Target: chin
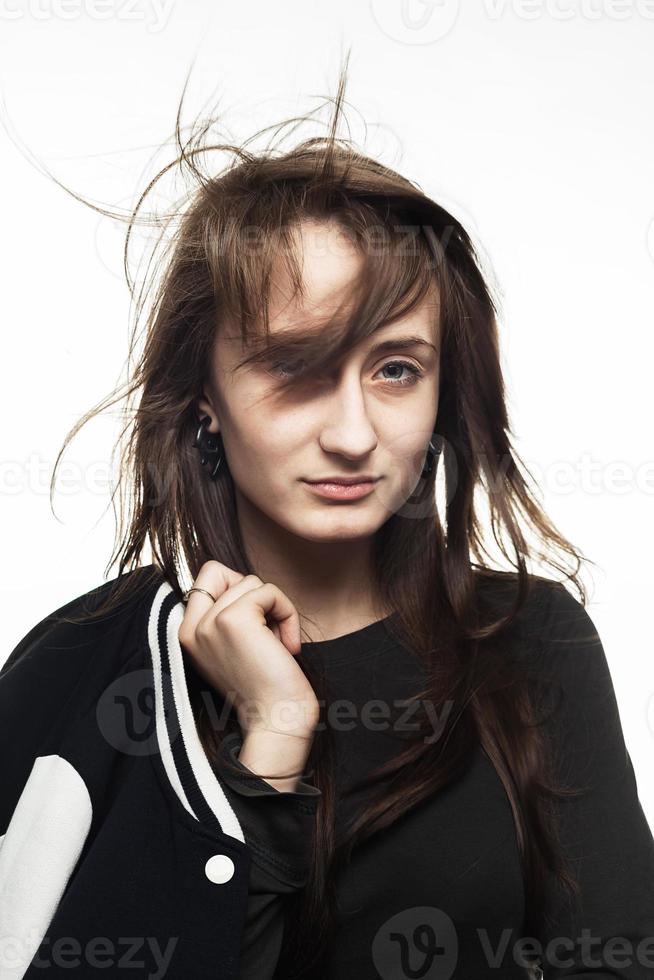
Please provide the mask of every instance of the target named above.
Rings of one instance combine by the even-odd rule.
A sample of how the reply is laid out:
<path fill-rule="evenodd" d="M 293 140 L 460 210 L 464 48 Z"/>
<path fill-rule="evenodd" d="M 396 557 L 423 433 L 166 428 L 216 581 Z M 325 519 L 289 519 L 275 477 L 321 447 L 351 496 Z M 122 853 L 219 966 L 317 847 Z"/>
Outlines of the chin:
<path fill-rule="evenodd" d="M 383 521 L 373 520 L 369 515 L 366 519 L 360 514 L 351 513 L 349 518 L 339 513 L 324 513 L 317 516 L 308 515 L 305 524 L 294 532 L 308 540 L 330 542 L 328 541 L 353 540 L 370 537 L 382 526 Z"/>

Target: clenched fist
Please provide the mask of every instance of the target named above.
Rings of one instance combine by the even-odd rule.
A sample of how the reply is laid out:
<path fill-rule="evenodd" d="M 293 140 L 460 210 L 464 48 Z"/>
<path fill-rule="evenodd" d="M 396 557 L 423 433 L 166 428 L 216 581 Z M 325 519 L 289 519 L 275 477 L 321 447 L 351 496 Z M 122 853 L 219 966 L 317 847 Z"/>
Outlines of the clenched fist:
<path fill-rule="evenodd" d="M 311 736 L 318 721 L 319 707 L 313 688 L 294 657 L 301 651 L 299 615 L 288 597 L 275 585 L 263 582 L 255 575 L 243 575 L 217 561 L 209 561 L 203 564 L 193 585 L 214 595 L 216 602 L 202 592 L 193 592 L 189 597 L 178 635 L 181 645 L 192 658 L 198 673 L 234 706 L 243 734 L 259 729 Z"/>

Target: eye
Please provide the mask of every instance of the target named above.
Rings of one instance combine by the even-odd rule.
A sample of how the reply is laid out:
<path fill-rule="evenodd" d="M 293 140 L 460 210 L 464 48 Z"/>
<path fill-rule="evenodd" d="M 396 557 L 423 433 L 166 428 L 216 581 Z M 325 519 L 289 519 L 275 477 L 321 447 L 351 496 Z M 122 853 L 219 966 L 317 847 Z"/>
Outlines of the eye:
<path fill-rule="evenodd" d="M 268 373 L 275 374 L 276 377 L 281 377 L 278 370 L 280 367 L 287 368 L 290 366 L 292 369 L 294 365 L 307 363 L 301 359 L 294 361 L 281 361 L 271 364 Z M 281 378 L 287 378 L 291 376 L 297 376 L 298 372 L 294 374 L 292 370 L 291 371 L 285 370 Z"/>
<path fill-rule="evenodd" d="M 399 379 L 385 379 L 393 385 L 398 386 L 403 386 L 415 384 L 422 375 L 422 371 L 413 364 L 405 361 L 393 360 L 395 361 L 389 361 L 380 368 L 380 372 L 391 367 L 405 369 L 410 372 L 409 377 Z"/>

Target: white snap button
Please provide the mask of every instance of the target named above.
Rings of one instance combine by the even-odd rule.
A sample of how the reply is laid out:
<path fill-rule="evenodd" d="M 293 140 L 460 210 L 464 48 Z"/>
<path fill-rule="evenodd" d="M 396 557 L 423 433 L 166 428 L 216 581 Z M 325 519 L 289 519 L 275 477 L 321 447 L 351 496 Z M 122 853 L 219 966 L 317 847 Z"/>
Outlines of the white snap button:
<path fill-rule="evenodd" d="M 221 854 L 217 854 L 208 859 L 205 865 L 205 872 L 209 880 L 215 883 L 224 883 L 230 880 L 234 874 L 235 868 L 233 861 L 227 855 Z"/>

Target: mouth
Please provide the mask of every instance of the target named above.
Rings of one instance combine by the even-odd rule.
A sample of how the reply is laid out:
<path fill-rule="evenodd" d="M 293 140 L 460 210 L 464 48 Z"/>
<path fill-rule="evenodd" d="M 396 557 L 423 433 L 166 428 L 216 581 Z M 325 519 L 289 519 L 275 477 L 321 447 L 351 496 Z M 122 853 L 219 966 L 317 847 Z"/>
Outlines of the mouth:
<path fill-rule="evenodd" d="M 321 481 L 302 481 L 315 493 L 323 497 L 340 500 L 354 500 L 367 495 L 373 491 L 375 485 L 381 477 L 371 478 L 347 478 L 336 480 L 332 478 Z"/>
<path fill-rule="evenodd" d="M 330 485 L 358 485 L 377 482 L 382 477 L 376 477 L 369 474 L 360 474 L 362 475 L 349 477 L 347 476 L 327 476 L 313 480 L 308 479 L 303 481 L 311 484 Z"/>

